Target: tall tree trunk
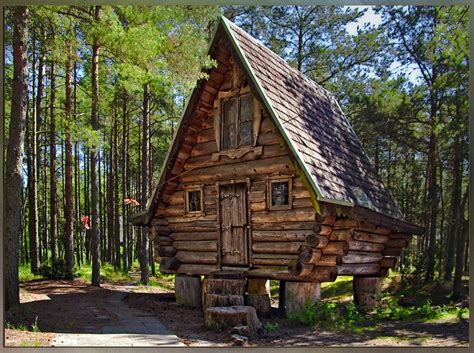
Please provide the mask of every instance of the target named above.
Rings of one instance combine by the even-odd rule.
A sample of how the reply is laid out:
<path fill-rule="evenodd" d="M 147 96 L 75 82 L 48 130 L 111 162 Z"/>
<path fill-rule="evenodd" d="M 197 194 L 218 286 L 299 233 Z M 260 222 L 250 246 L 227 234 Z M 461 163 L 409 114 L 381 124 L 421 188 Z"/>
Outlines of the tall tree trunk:
<path fill-rule="evenodd" d="M 437 138 L 433 126 L 430 138 L 428 156 L 429 172 L 428 176 L 429 180 L 428 189 L 428 199 L 430 212 L 429 213 L 429 240 L 427 256 L 428 256 L 426 279 L 428 281 L 432 281 L 434 277 L 436 250 L 436 242 L 437 220 L 438 197 L 437 174 L 437 163 L 436 154 Z"/>
<path fill-rule="evenodd" d="M 92 224 L 92 230 L 91 234 L 92 240 L 91 244 L 92 266 L 92 286 L 100 287 L 100 236 L 98 206 L 99 208 L 98 191 L 98 179 L 97 170 L 98 166 L 97 159 L 98 150 L 99 146 L 93 146 L 91 157 L 91 192 Z M 97 36 L 93 39 L 92 54 L 92 94 L 91 121 L 92 129 L 98 131 L 99 129 L 98 113 L 99 105 L 99 68 L 98 63 L 100 47 Z M 100 21 L 100 16 L 101 6 L 95 6 L 95 22 Z"/>
<path fill-rule="evenodd" d="M 113 157 L 112 148 L 113 131 L 111 131 L 110 136 L 110 147 L 108 159 L 108 163 L 105 163 L 107 170 L 107 185 L 106 189 L 107 197 L 106 196 L 107 204 L 107 238 L 108 242 L 107 253 L 107 258 L 108 262 L 113 263 L 113 245 L 114 223 L 114 212 L 113 191 L 114 185 L 113 180 L 112 161 Z"/>
<path fill-rule="evenodd" d="M 115 250 L 114 263 L 114 267 L 116 270 L 120 269 L 120 233 L 121 235 L 119 216 L 120 218 L 119 205 L 119 187 L 118 154 L 118 110 L 117 106 L 118 102 L 118 98 L 116 98 L 114 105 L 114 121 L 113 128 L 114 132 L 113 151 L 113 174 L 112 176 L 114 180 L 113 197 L 114 202 L 113 206 L 114 212 L 114 246 Z"/>
<path fill-rule="evenodd" d="M 452 272 L 454 264 L 456 237 L 459 233 L 459 229 L 461 221 L 460 216 L 461 190 L 461 159 L 460 140 L 460 136 L 457 135 L 454 142 L 453 151 L 453 185 L 451 201 L 451 213 L 448 231 L 448 240 L 446 256 L 445 277 L 444 276 L 445 281 L 450 281 L 452 277 Z"/>
<path fill-rule="evenodd" d="M 469 234 L 469 221 L 466 219 L 464 217 L 465 208 L 469 194 L 469 186 L 465 192 L 462 202 L 460 211 L 462 215 L 462 227 L 459 238 L 457 242 L 456 251 L 456 262 L 454 278 L 453 285 L 453 298 L 460 298 L 463 294 L 462 281 L 462 277 L 464 266 L 464 251 Z"/>
<path fill-rule="evenodd" d="M 148 196 L 149 160 L 148 161 L 149 145 L 149 126 L 150 122 L 149 101 L 148 85 L 144 84 L 143 103 L 143 120 L 142 124 L 143 128 L 142 155 L 142 182 L 141 184 L 142 188 L 141 192 L 142 194 L 141 201 L 143 210 L 145 210 Z M 148 256 L 148 249 L 149 245 L 147 233 L 147 227 L 142 228 L 141 250 L 140 263 L 141 277 L 141 281 L 143 284 L 147 284 L 149 279 Z"/>
<path fill-rule="evenodd" d="M 30 144 L 28 156 L 28 195 L 29 217 L 28 225 L 30 248 L 30 258 L 31 272 L 36 274 L 38 272 L 40 264 L 39 243 L 38 218 L 37 213 L 38 209 L 37 200 L 37 167 L 38 163 L 37 152 L 37 123 L 39 111 L 35 99 L 33 99 L 33 103 L 31 127 L 29 129 L 29 138 Z M 32 71 L 33 71 L 33 82 L 32 97 L 35 97 L 36 91 L 37 90 L 35 82 L 36 60 L 36 40 L 34 39 Z M 40 84 L 40 78 L 42 81 L 42 76 L 38 73 L 38 91 Z M 39 72 L 41 71 L 42 62 L 40 62 Z"/>
<path fill-rule="evenodd" d="M 126 190 L 127 196 L 131 197 L 131 181 L 130 158 L 130 153 L 129 149 L 130 145 L 130 122 L 126 120 L 126 134 L 127 148 L 125 156 L 126 156 Z M 124 222 L 126 225 L 126 230 L 128 241 L 128 268 L 130 268 L 133 261 L 133 252 L 134 248 L 133 239 L 132 233 L 130 228 L 134 229 L 136 227 L 130 227 L 128 220 L 130 215 L 130 205 L 126 209 L 126 221 Z"/>
<path fill-rule="evenodd" d="M 85 164 L 84 173 L 84 191 L 85 211 L 85 215 L 90 216 L 90 192 L 89 194 L 90 186 L 90 154 L 89 149 L 85 146 L 84 159 L 84 166 Z M 90 256 L 91 242 L 91 231 L 86 229 L 85 231 L 85 242 L 86 260 L 89 264 L 91 260 Z"/>
<path fill-rule="evenodd" d="M 69 126 L 69 122 L 71 122 L 72 104 L 71 105 L 72 95 L 71 81 L 72 75 L 72 49 L 70 45 L 68 45 L 68 49 L 66 65 L 65 93 L 66 123 L 65 160 L 65 234 L 65 245 L 64 243 L 67 277 L 71 280 L 74 276 L 74 257 L 73 214 L 73 180 L 73 166 L 71 134 Z"/>
<path fill-rule="evenodd" d="M 19 303 L 19 287 L 18 264 L 21 215 L 22 204 L 18 202 L 22 197 L 22 158 L 26 125 L 28 93 L 28 64 L 27 59 L 28 47 L 28 9 L 24 6 L 14 7 L 13 42 L 13 68 L 14 72 L 12 86 L 12 105 L 8 144 L 6 156 L 5 181 L 4 190 L 9 190 L 5 194 L 4 245 L 5 307 L 6 311 L 12 306 Z"/>
<path fill-rule="evenodd" d="M 106 176 L 102 177 L 102 174 L 106 174 L 106 170 L 107 163 L 105 153 L 98 150 L 98 189 L 99 195 L 98 197 L 99 209 L 98 209 L 100 221 L 99 226 L 99 230 L 101 235 L 100 242 L 99 246 L 101 250 L 101 260 L 104 261 L 108 260 L 107 254 L 108 254 L 106 246 L 106 241 L 108 233 L 109 233 L 105 226 L 107 219 L 108 221 L 107 212 L 104 214 L 102 208 L 105 202 L 103 194 L 107 194 L 102 191 L 102 179 L 106 180 Z M 102 173 L 101 165 L 104 165 L 104 173 Z M 108 186 L 104 184 L 105 188 Z M 103 157 L 101 156 L 103 153 Z"/>
<path fill-rule="evenodd" d="M 51 252 L 52 263 L 54 264 L 57 260 L 57 245 L 56 241 L 57 235 L 57 193 L 56 170 L 56 140 L 55 136 L 56 132 L 55 113 L 55 97 L 56 93 L 55 76 L 55 64 L 52 60 L 50 68 L 50 86 L 51 90 L 50 107 L 50 189 L 50 230 Z"/>
<path fill-rule="evenodd" d="M 122 191 L 122 198 L 130 197 L 127 195 L 126 182 L 128 177 L 126 171 L 126 166 L 128 162 L 126 157 L 127 145 L 127 134 L 126 130 L 127 128 L 126 124 L 127 116 L 127 96 L 125 92 L 123 93 L 122 112 L 122 157 L 121 161 L 122 177 L 121 183 Z M 121 200 L 122 208 L 122 223 L 123 245 L 123 272 L 128 271 L 129 263 L 128 254 L 129 248 L 128 243 L 128 227 L 127 208 L 123 200 Z"/>

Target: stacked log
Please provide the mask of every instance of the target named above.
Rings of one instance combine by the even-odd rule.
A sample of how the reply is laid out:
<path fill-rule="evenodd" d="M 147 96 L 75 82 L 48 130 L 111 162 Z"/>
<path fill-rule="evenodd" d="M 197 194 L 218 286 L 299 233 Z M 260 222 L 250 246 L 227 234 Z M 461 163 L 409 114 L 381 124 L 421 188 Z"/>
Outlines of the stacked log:
<path fill-rule="evenodd" d="M 160 271 L 164 273 L 174 273 L 178 269 L 181 264 L 174 256 L 176 254 L 176 250 L 173 246 L 173 240 L 170 236 L 171 232 L 169 228 L 169 222 L 160 214 L 152 220 L 149 232 L 149 239 L 151 240 L 154 247 L 154 260 L 160 263 Z"/>
<path fill-rule="evenodd" d="M 299 246 L 297 252 L 299 257 L 290 263 L 288 268 L 290 275 L 303 281 L 310 281 L 319 282 L 334 281 L 337 276 L 337 265 L 341 264 L 341 257 L 345 255 L 350 250 L 347 241 L 332 241 L 333 226 L 336 221 L 336 217 L 331 215 L 327 217 L 317 218 L 316 222 L 312 229 L 313 232 L 305 236 L 305 243 Z"/>
<path fill-rule="evenodd" d="M 401 254 L 404 248 L 408 245 L 412 235 L 401 233 L 390 233 L 387 240 L 386 246 L 383 252 L 383 257 L 380 262 L 382 273 L 387 273 L 389 269 L 394 269 L 398 262 L 398 258 Z"/>
<path fill-rule="evenodd" d="M 406 234 L 391 233 L 390 229 L 378 226 L 369 222 L 334 215 L 324 216 L 316 215 L 316 224 L 313 228 L 315 235 L 306 237 L 306 247 L 301 247 L 299 251 L 299 260 L 301 264 L 292 263 L 292 274 L 299 272 L 308 273 L 308 258 L 314 266 L 337 266 L 338 274 L 366 276 L 371 275 L 383 276 L 388 273 L 388 269 L 396 266 L 397 258 L 401 253 L 403 248 L 407 246 L 410 236 Z M 317 248 L 321 253 L 319 260 L 315 261 L 318 255 L 313 255 L 310 248 Z"/>

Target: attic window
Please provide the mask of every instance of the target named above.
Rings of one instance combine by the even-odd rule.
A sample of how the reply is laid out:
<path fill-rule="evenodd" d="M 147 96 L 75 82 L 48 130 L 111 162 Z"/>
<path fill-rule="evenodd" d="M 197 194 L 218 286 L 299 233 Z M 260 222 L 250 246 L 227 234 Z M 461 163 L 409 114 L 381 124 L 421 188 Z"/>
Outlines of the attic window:
<path fill-rule="evenodd" d="M 239 147 L 252 145 L 252 128 L 254 107 L 253 96 L 249 94 L 228 98 L 222 102 L 221 147 L 222 150 L 239 148 Z"/>
<path fill-rule="evenodd" d="M 203 186 L 190 186 L 185 188 L 185 208 L 186 214 L 191 214 L 198 215 L 202 214 L 204 210 L 203 197 Z"/>
<path fill-rule="evenodd" d="M 272 210 L 277 209 L 291 209 L 292 205 L 292 181 L 291 177 L 284 177 L 286 178 L 270 179 L 267 182 L 267 203 L 268 209 Z"/>

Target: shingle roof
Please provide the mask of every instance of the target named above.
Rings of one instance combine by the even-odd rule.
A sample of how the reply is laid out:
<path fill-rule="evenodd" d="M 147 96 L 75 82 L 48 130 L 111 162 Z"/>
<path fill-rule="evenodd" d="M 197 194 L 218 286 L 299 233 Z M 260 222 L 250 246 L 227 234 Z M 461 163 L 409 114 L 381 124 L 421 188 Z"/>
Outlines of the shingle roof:
<path fill-rule="evenodd" d="M 424 229 L 405 221 L 397 207 L 385 188 L 350 124 L 333 95 L 297 70 L 254 38 L 223 17 L 221 24 L 244 67 L 244 70 L 260 95 L 292 152 L 311 184 L 319 201 L 353 207 L 353 214 L 365 218 L 369 217 L 396 229 L 414 234 L 422 234 Z M 132 221 L 136 224 L 148 224 L 151 220 L 159 200 L 161 191 L 165 184 L 177 177 L 170 174 L 173 163 L 185 135 L 186 125 L 192 117 L 193 108 L 200 94 L 199 84 L 193 92 L 178 127 L 162 168 L 158 184 L 148 202 L 145 210 L 133 216 Z M 218 36 L 213 39 L 209 52 L 211 52 Z"/>
<path fill-rule="evenodd" d="M 390 217 L 402 220 L 402 215 L 385 188 L 379 176 L 363 149 L 362 145 L 333 95 L 294 68 L 260 42 L 229 21 L 224 19 L 224 25 L 231 36 L 255 80 L 276 118 L 281 130 L 316 190 L 319 199 L 324 201 L 364 207 Z"/>

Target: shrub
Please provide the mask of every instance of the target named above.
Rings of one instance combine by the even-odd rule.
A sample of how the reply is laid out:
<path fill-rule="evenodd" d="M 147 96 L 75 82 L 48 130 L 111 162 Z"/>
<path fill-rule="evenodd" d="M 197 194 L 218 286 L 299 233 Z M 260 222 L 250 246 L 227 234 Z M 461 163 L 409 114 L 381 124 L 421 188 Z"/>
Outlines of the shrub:
<path fill-rule="evenodd" d="M 264 327 L 267 332 L 274 332 L 278 330 L 279 328 L 279 324 L 277 323 L 273 323 L 270 322 L 266 323 Z"/>
<path fill-rule="evenodd" d="M 316 326 L 327 329 L 338 329 L 355 330 L 358 325 L 365 323 L 366 319 L 358 310 L 356 305 L 353 302 L 345 305 L 338 305 L 335 303 L 326 303 L 319 301 L 314 304 L 310 302 L 306 303 L 303 311 L 293 315 L 289 318 L 307 326 Z"/>
<path fill-rule="evenodd" d="M 50 279 L 64 279 L 68 278 L 68 272 L 67 270 L 65 261 L 62 259 L 60 259 L 56 261 L 50 266 L 49 264 L 45 264 L 41 265 L 39 270 L 39 274 L 45 278 Z"/>

